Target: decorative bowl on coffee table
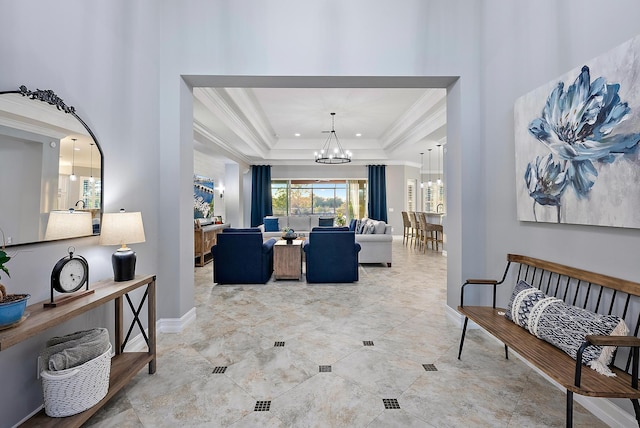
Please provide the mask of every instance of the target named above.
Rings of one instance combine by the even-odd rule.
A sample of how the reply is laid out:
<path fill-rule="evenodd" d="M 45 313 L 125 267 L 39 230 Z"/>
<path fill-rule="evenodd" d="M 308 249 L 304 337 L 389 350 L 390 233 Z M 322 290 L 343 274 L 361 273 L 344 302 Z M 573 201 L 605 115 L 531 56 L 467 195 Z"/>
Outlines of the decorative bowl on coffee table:
<path fill-rule="evenodd" d="M 292 241 L 296 239 L 299 236 L 292 230 L 291 230 L 282 234 L 282 239 L 286 240 L 287 242 L 287 244 L 292 244 Z"/>

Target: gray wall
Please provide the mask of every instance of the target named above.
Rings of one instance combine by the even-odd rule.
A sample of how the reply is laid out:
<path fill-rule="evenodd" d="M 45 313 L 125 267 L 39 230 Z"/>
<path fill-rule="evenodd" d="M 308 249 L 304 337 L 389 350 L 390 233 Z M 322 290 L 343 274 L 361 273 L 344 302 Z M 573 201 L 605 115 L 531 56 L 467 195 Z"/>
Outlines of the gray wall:
<path fill-rule="evenodd" d="M 147 243 L 131 245 L 138 255 L 137 273 L 155 273 L 160 259 L 158 226 L 159 171 L 158 162 L 159 106 L 158 65 L 158 7 L 151 1 L 130 2 L 125 0 L 86 2 L 80 0 L 17 2 L 9 0 L 0 0 L 0 86 L 1 90 L 15 90 L 24 83 L 29 89 L 52 89 L 69 105 L 76 107 L 77 112 L 95 132 L 104 152 L 104 174 L 105 209 L 112 213 L 122 207 L 130 211 L 142 211 Z M 98 308 L 77 319 L 50 330 L 23 343 L 0 352 L 0 371 L 4 374 L 0 396 L 0 427 L 12 426 L 38 407 L 42 401 L 40 382 L 36 377 L 36 357 L 47 338 L 95 326 L 113 327 L 112 304 Z M 93 237 L 63 242 L 24 246 L 10 249 L 10 253 L 18 252 L 8 265 L 12 278 L 2 277 L 2 282 L 12 293 L 31 293 L 31 304 L 48 299 L 51 271 L 57 260 L 67 255 L 67 246 L 71 245 L 90 262 L 90 282 L 113 276 L 110 257 L 116 248 L 98 246 L 98 239 Z M 177 283 L 158 278 L 159 296 L 167 289 L 175 289 Z M 171 246 L 164 258 L 169 265 L 177 247 Z"/>
<path fill-rule="evenodd" d="M 495 191 L 488 194 L 483 192 L 485 199 L 486 227 L 477 232 L 486 234 L 487 249 L 484 253 L 488 274 L 498 275 L 504 264 L 505 254 L 509 252 L 521 253 L 632 280 L 639 280 L 640 271 L 635 250 L 640 242 L 640 230 L 520 222 L 517 220 L 514 182 L 523 178 L 514 176 L 514 151 L 513 108 L 515 100 L 522 95 L 601 54 L 639 33 L 640 1 L 618 1 L 611 3 L 593 0 L 581 1 L 556 1 L 516 2 L 489 0 L 483 10 L 481 86 L 482 90 L 481 110 L 484 114 L 482 135 L 483 149 L 478 161 L 484 165 L 484 187 Z M 595 35 L 593 29 L 601 26 L 604 16 L 609 16 L 613 23 Z"/>
<path fill-rule="evenodd" d="M 165 0 L 29 1 L 0 0 L 0 59 L 0 89 L 15 89 L 23 83 L 30 88 L 53 89 L 94 129 L 104 151 L 104 194 L 106 211 L 126 210 L 143 212 L 147 242 L 133 246 L 138 254 L 138 273 L 158 273 L 158 317 L 178 318 L 193 308 L 192 174 L 194 170 L 191 83 L 207 75 L 282 76 L 455 76 L 459 78 L 448 88 L 446 179 L 447 187 L 448 305 L 456 306 L 462 277 L 496 275 L 502 269 L 506 252 L 521 252 L 632 279 L 640 274 L 635 255 L 639 234 L 636 230 L 519 223 L 515 211 L 513 131 L 513 103 L 517 97 L 629 38 L 636 34 L 640 3 L 635 0 L 602 1 L 590 0 L 542 0 L 527 3 L 508 0 L 408 0 L 376 3 L 364 0 L 318 2 L 237 0 Z M 0 402 L 1 423 L 12 426 L 40 404 L 40 388 L 35 376 L 35 357 L 45 338 L 89 325 L 110 325 L 110 308 L 100 308 L 81 318 L 0 353 L 0 371 L 4 374 Z M 69 242 L 27 246 L 11 263 L 10 291 L 31 292 L 33 301 L 45 300 L 48 292 L 48 278 L 55 261 L 64 255 Z M 71 241 L 91 264 L 92 280 L 112 276 L 109 258 L 114 249 L 98 247 L 96 237 Z M 247 193 L 237 195 L 237 220 L 248 218 Z M 52 30 L 51 23 L 74 23 L 63 31 Z M 244 167 L 235 173 L 246 186 Z"/>

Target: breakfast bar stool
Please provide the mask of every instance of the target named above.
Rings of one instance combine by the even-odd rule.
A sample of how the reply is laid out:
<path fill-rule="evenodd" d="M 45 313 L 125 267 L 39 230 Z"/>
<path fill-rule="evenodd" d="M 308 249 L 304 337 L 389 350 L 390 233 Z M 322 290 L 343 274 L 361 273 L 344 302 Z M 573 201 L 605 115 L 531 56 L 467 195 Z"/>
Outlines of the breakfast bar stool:
<path fill-rule="evenodd" d="M 431 226 L 428 222 L 426 214 L 427 213 L 421 212 L 417 213 L 418 219 L 420 225 L 421 233 L 421 242 L 423 250 L 426 254 L 428 247 L 429 242 L 431 242 L 433 247 L 434 238 L 432 229 L 429 227 Z"/>
<path fill-rule="evenodd" d="M 409 239 L 413 239 L 413 230 L 412 225 L 407 212 L 406 211 L 402 211 L 403 227 L 403 244 L 408 243 Z"/>
<path fill-rule="evenodd" d="M 420 239 L 420 230 L 419 223 L 417 217 L 416 212 L 412 211 L 410 212 L 409 213 L 409 218 L 411 223 L 411 227 L 413 231 L 413 236 L 412 240 L 414 249 Z"/>

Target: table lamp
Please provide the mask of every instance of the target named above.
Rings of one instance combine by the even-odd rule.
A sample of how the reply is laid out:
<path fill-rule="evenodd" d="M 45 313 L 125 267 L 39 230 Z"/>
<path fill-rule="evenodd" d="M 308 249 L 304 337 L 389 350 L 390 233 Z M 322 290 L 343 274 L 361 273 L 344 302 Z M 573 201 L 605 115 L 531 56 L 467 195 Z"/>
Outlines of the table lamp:
<path fill-rule="evenodd" d="M 114 281 L 126 281 L 134 279 L 135 275 L 136 253 L 126 246 L 129 243 L 138 243 L 145 242 L 145 236 L 141 213 L 139 212 L 127 212 L 121 210 L 117 213 L 103 213 L 100 239 L 100 245 L 118 245 L 122 246 L 112 255 L 112 262 L 114 273 Z"/>
<path fill-rule="evenodd" d="M 72 209 L 61 211 L 50 211 L 44 240 L 54 240 L 78 237 L 88 236 L 92 235 L 92 217 L 90 212 L 86 211 L 76 211 Z"/>

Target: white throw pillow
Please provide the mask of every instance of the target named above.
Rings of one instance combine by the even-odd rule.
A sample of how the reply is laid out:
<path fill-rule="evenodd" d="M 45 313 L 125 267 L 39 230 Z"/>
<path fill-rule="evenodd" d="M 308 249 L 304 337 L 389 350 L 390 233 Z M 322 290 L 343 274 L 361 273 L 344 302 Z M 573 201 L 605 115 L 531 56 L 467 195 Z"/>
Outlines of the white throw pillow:
<path fill-rule="evenodd" d="M 385 234 L 386 224 L 384 221 L 374 221 L 375 229 L 375 234 Z"/>

